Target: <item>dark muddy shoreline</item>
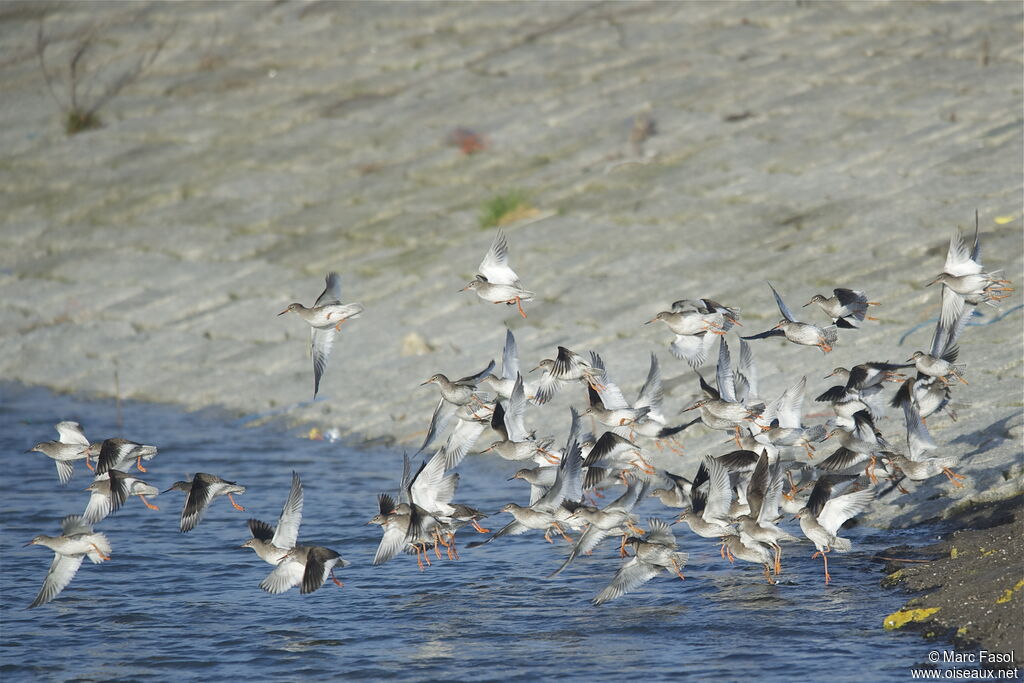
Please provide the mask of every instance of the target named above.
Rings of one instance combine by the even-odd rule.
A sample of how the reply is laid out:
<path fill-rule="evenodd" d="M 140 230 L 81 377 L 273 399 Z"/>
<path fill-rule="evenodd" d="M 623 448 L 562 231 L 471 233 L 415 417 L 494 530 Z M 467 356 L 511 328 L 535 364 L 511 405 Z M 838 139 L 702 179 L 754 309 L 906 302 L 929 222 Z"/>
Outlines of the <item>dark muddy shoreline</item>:
<path fill-rule="evenodd" d="M 982 651 L 1009 655 L 1016 667 L 1024 665 L 1024 511 L 1024 495 L 1003 501 L 974 506 L 952 520 L 960 529 L 946 533 L 938 543 L 922 547 L 896 546 L 885 551 L 887 577 L 881 581 L 882 586 L 900 586 L 903 590 L 916 593 L 900 611 L 886 617 L 884 625 L 886 629 L 909 628 L 920 631 L 926 638 L 951 642 L 960 650 L 973 656 Z M 1009 665 L 991 664 L 974 660 L 982 668 L 1004 668 Z"/>

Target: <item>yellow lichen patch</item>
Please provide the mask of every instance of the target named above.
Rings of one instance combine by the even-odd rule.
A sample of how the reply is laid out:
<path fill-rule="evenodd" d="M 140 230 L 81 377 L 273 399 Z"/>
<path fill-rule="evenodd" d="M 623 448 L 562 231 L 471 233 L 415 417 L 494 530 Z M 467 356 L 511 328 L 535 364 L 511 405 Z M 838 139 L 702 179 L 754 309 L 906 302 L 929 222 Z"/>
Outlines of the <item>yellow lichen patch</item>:
<path fill-rule="evenodd" d="M 950 553 L 950 557 L 951 559 L 955 559 L 957 558 L 959 553 L 958 552 L 957 548 L 955 546 L 951 548 Z"/>
<path fill-rule="evenodd" d="M 966 635 L 967 631 L 967 627 L 966 626 L 962 626 L 957 629 L 956 633 L 958 636 L 962 636 Z"/>
<path fill-rule="evenodd" d="M 1005 216 L 998 216 L 994 218 L 994 222 L 999 225 L 1003 225 L 1013 221 L 1015 216 L 1009 215 Z"/>
<path fill-rule="evenodd" d="M 922 621 L 941 609 L 936 607 L 934 608 L 927 608 L 903 610 L 898 611 L 886 617 L 883 622 L 883 626 L 887 630 L 899 629 L 908 623 Z"/>
<path fill-rule="evenodd" d="M 1010 589 L 1007 589 L 1001 596 L 996 599 L 996 604 L 1002 604 L 1008 602 L 1012 599 L 1014 593 L 1020 590 L 1024 585 L 1024 579 L 1023 579 Z"/>
<path fill-rule="evenodd" d="M 310 429 L 305 437 L 311 440 L 324 440 L 324 437 L 322 433 L 319 429 L 314 427 Z"/>
<path fill-rule="evenodd" d="M 899 583 L 903 578 L 904 569 L 900 569 L 882 579 L 880 583 L 884 587 L 890 587 Z"/>

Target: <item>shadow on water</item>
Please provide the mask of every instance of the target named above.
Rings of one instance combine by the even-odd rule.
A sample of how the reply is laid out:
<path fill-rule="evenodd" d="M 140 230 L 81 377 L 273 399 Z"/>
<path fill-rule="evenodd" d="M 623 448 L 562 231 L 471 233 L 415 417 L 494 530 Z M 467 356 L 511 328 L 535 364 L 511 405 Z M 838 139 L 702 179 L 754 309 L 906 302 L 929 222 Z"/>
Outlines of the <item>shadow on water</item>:
<path fill-rule="evenodd" d="M 37 533 L 57 533 L 60 517 L 84 510 L 89 477 L 80 464 L 69 486 L 59 488 L 53 464 L 40 454 L 23 452 L 37 442 L 56 438 L 52 425 L 63 419 L 78 420 L 92 439 L 116 435 L 117 411 L 113 401 L 88 400 L 0 383 L 0 445 L 12 467 L 1 485 L 2 556 L 0 673 L 6 681 L 38 679 L 135 680 L 144 677 L 205 681 L 214 678 L 293 679 L 303 677 L 504 680 L 640 677 L 656 680 L 689 674 L 705 677 L 791 679 L 796 671 L 820 670 L 826 660 L 830 679 L 905 680 L 910 667 L 925 660 L 929 647 L 915 635 L 891 634 L 880 628 L 884 616 L 899 608 L 905 596 L 878 588 L 880 566 L 869 557 L 894 543 L 919 544 L 933 540 L 930 530 L 889 532 L 860 527 L 848 531 L 856 552 L 830 558 L 834 584 L 826 588 L 810 544 L 786 546 L 782 582 L 769 587 L 756 566 L 728 566 L 715 544 L 677 529 L 681 544 L 691 556 L 684 581 L 665 575 L 623 598 L 598 608 L 589 603 L 619 567 L 618 550 L 610 541 L 554 579 L 544 579 L 565 557 L 565 544 L 548 546 L 536 533 L 502 539 L 483 548 L 461 551 L 461 562 L 438 560 L 422 574 L 411 556 L 400 556 L 383 567 L 370 566 L 381 532 L 365 523 L 375 512 L 377 491 L 394 489 L 401 472 L 401 452 L 351 449 L 336 443 L 306 440 L 277 427 L 242 428 L 220 413 L 184 413 L 162 405 L 123 404 L 124 436 L 161 447 L 143 478 L 163 490 L 187 474 L 205 470 L 246 485 L 244 514 L 218 499 L 191 534 L 176 530 L 183 497 L 175 491 L 153 499 L 160 511 L 147 510 L 133 499 L 97 527 L 113 544 L 112 561 L 97 566 L 86 561 L 72 583 L 50 604 L 28 611 L 53 556 L 43 548 L 22 546 Z M 246 520 L 251 516 L 274 523 L 287 493 L 292 468 L 304 479 L 305 501 L 301 539 L 333 547 L 354 564 L 338 573 L 344 589 L 328 584 L 313 595 L 266 595 L 257 586 L 271 568 L 239 544 L 248 538 Z M 516 469 L 508 462 L 470 458 L 462 467 L 458 499 L 492 512 L 527 493 L 504 480 Z M 668 518 L 671 514 L 650 498 L 638 514 Z M 463 549 L 473 532 L 460 533 Z"/>

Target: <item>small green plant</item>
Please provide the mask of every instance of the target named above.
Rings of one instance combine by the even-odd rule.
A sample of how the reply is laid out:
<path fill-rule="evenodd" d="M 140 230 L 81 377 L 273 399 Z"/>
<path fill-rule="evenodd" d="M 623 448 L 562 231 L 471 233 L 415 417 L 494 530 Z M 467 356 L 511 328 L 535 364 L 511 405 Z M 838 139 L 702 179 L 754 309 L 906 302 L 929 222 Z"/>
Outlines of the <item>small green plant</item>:
<path fill-rule="evenodd" d="M 101 127 L 102 123 L 94 110 L 82 110 L 73 108 L 65 113 L 64 124 L 65 132 L 69 135 L 73 135 L 83 131 Z"/>
<path fill-rule="evenodd" d="M 98 111 L 130 84 L 139 78 L 153 63 L 162 50 L 173 30 L 161 37 L 153 47 L 125 70 L 107 82 L 97 96 L 88 96 L 92 89 L 92 81 L 101 80 L 100 70 L 87 68 L 85 57 L 96 44 L 96 31 L 92 28 L 82 30 L 68 58 L 67 71 L 67 95 L 63 98 L 58 95 L 55 86 L 56 79 L 47 66 L 45 54 L 51 39 L 45 35 L 41 18 L 36 38 L 36 52 L 42 74 L 50 94 L 62 112 L 63 127 L 67 135 L 73 135 L 83 131 L 100 127 L 102 123 Z M 87 95 L 84 99 L 80 93 L 84 82 Z"/>
<path fill-rule="evenodd" d="M 482 208 L 480 216 L 480 226 L 485 229 L 505 225 L 515 221 L 535 214 L 536 210 L 528 202 L 526 192 L 516 189 L 503 194 L 497 195 L 485 202 Z"/>

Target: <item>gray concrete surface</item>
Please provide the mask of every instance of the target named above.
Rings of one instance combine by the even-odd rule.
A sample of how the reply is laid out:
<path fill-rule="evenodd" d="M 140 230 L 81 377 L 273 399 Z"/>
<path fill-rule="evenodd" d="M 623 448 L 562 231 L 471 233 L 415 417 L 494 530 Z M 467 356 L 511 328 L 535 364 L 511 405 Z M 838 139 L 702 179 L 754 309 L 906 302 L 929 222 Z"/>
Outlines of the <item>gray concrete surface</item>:
<path fill-rule="evenodd" d="M 0 146 L 0 339 L 0 371 L 7 380 L 112 396 L 116 368 L 123 397 L 227 410 L 338 429 L 348 440 L 417 445 L 436 401 L 433 389 L 417 385 L 435 371 L 465 375 L 500 355 L 505 324 L 515 329 L 527 368 L 562 345 L 599 350 L 628 394 L 640 387 L 651 350 L 657 351 L 669 380 L 668 409 L 679 410 L 697 394 L 696 376 L 667 353 L 668 330 L 643 323 L 677 297 L 708 296 L 743 308 L 744 330 L 761 331 L 778 320 L 766 279 L 795 306 L 835 285 L 862 288 L 882 303 L 879 322 L 842 337 L 832 355 L 768 339 L 754 348 L 769 399 L 806 373 L 812 397 L 830 384 L 821 378 L 836 365 L 907 357 L 931 339 L 927 326 L 897 345 L 905 331 L 937 314 L 939 292 L 923 285 L 941 270 L 949 235 L 980 211 L 985 265 L 1023 281 L 1022 190 L 1024 179 L 1021 9 L 1020 3 L 381 3 L 5 3 L 0 6 Z M 961 420 L 930 420 L 937 441 L 962 456 L 971 481 L 960 491 L 937 479 L 872 512 L 874 523 L 910 524 L 972 501 L 1020 491 L 1024 354 L 1019 293 L 1001 307 L 1010 314 L 995 324 L 968 328 L 961 348 L 971 385 L 955 387 Z M 489 198 L 516 188 L 526 191 L 539 216 L 507 227 L 514 268 L 538 295 L 527 318 L 456 291 L 471 277 L 493 234 L 479 225 L 480 206 Z M 95 93 L 163 37 L 170 37 L 152 67 L 99 110 L 104 126 L 68 138 L 37 61 L 36 34 L 42 16 L 57 94 L 64 95 L 68 58 L 85 30 L 97 35 L 78 78 Z M 314 404 L 305 326 L 293 316 L 275 317 L 290 301 L 312 302 L 328 269 L 341 272 L 347 299 L 364 303 L 367 313 L 345 327 Z M 568 395 L 528 417 L 541 433 L 565 432 Z M 651 112 L 659 127 L 638 159 L 627 143 L 630 118 Z M 694 433 L 686 437 L 687 458 L 660 463 L 685 473 L 721 436 Z M 486 135 L 489 149 L 467 157 L 444 140 L 459 125 Z M 426 355 L 401 355 L 410 338 L 425 340 Z M 882 428 L 899 440 L 901 422 L 895 414 Z"/>

